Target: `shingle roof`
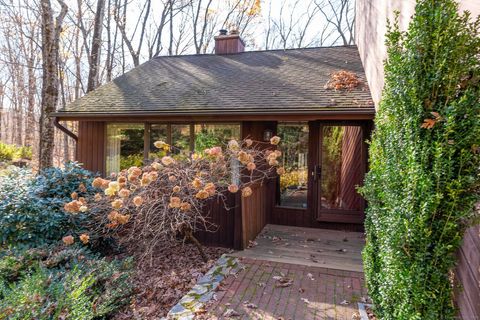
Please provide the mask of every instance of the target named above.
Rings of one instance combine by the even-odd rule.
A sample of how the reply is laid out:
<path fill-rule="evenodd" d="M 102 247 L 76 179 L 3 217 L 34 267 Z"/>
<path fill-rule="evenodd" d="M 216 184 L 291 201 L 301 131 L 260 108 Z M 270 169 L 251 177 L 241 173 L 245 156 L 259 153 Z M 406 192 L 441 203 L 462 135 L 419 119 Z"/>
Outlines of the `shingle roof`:
<path fill-rule="evenodd" d="M 310 112 L 314 113 L 324 110 L 362 110 L 374 108 L 362 65 L 356 46 L 317 48 L 247 52 L 230 55 L 189 55 L 154 58 L 68 105 L 55 115 L 95 115 L 135 113 L 170 114 L 190 114 L 269 113 Z M 341 91 L 329 90 L 325 88 L 331 73 L 340 70 L 354 71 L 366 84 L 350 91 Z"/>

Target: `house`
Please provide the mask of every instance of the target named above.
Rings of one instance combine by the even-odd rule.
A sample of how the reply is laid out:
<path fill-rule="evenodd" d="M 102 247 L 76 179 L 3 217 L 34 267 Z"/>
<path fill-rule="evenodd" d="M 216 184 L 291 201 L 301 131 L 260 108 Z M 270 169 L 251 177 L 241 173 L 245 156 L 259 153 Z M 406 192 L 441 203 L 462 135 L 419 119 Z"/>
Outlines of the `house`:
<path fill-rule="evenodd" d="M 366 171 L 367 153 L 365 141 L 369 134 L 375 111 L 357 47 L 351 46 L 244 52 L 244 43 L 238 34 L 228 34 L 223 30 L 215 39 L 215 54 L 157 57 L 102 86 L 54 114 L 57 126 L 63 129 L 58 121 L 78 121 L 78 136 L 68 133 L 77 140 L 77 158 L 87 169 L 107 175 L 133 165 L 141 165 L 155 157 L 154 141 L 164 140 L 186 154 L 209 147 L 208 143 L 221 143 L 233 139 L 249 138 L 267 141 L 275 134 L 284 138 L 279 146 L 284 155 L 285 175 L 263 186 L 253 197 L 246 199 L 231 199 L 231 207 L 237 208 L 238 214 L 224 214 L 221 204 L 209 206 L 207 211 L 219 229 L 218 233 L 205 235 L 203 242 L 237 248 L 245 247 L 249 240 L 253 240 L 266 223 L 311 227 L 363 230 L 364 201 L 356 191 Z M 336 90 L 327 88 L 331 75 L 340 71 L 348 71 L 357 85 L 349 89 Z"/>
<path fill-rule="evenodd" d="M 105 175 L 129 166 L 148 162 L 154 155 L 153 141 L 165 140 L 186 154 L 209 144 L 212 140 L 216 143 L 249 137 L 256 140 L 267 140 L 274 134 L 284 138 L 279 147 L 282 151 L 287 174 L 257 188 L 251 198 L 228 195 L 229 212 L 213 200 L 205 210 L 214 223 L 219 226 L 218 232 L 199 235 L 204 243 L 244 249 L 267 223 L 318 228 L 329 228 L 357 231 L 363 229 L 365 203 L 355 190 L 355 186 L 361 183 L 367 168 L 367 147 L 364 141 L 369 135 L 383 86 L 383 60 L 387 57 L 384 42 L 388 19 L 393 20 L 395 10 L 400 10 L 399 23 L 405 29 L 414 10 L 415 0 L 356 0 L 356 46 L 244 52 L 244 43 L 238 34 L 228 34 L 224 31 L 215 38 L 215 54 L 162 57 L 154 58 L 53 114 L 57 126 L 77 141 L 77 159 L 88 169 Z M 459 257 L 456 273 L 460 288 L 455 298 L 463 319 L 480 319 L 480 229 L 477 225 L 467 232 Z M 358 76 L 360 85 L 348 90 L 331 90 L 325 86 L 337 71 L 346 71 Z M 480 2 L 463 0 L 460 8 L 471 10 L 474 15 L 480 14 Z M 59 125 L 62 120 L 79 121 L 78 136 Z"/>

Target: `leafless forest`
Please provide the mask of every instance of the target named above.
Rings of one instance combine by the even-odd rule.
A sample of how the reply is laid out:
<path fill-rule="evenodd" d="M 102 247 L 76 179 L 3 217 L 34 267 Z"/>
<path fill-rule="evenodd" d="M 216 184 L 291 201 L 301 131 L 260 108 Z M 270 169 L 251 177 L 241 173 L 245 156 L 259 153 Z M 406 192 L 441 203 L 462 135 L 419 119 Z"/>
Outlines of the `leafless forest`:
<path fill-rule="evenodd" d="M 73 158 L 75 150 L 74 141 L 55 128 L 50 113 L 155 56 L 213 53 L 213 38 L 220 29 L 237 29 L 247 42 L 247 50 L 281 49 L 302 47 L 353 44 L 354 4 L 348 0 L 104 0 L 0 0 L 0 142 L 33 147 L 35 161 L 41 168 L 53 165 L 60 165 L 63 161 Z M 75 132 L 75 123 L 63 124 Z"/>

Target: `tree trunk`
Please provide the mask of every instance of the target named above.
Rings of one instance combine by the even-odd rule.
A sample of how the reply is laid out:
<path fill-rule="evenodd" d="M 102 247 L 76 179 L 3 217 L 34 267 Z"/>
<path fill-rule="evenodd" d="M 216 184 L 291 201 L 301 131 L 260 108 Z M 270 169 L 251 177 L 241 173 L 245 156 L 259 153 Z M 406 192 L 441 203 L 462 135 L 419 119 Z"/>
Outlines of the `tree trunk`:
<path fill-rule="evenodd" d="M 191 241 L 196 247 L 197 248 L 202 259 L 204 263 L 208 262 L 208 257 L 203 249 L 203 247 L 201 244 L 194 236 L 191 229 L 184 228 L 186 229 L 183 231 L 186 238 L 187 239 Z"/>
<path fill-rule="evenodd" d="M 98 72 L 100 60 L 100 50 L 101 46 L 103 21 L 105 4 L 105 0 L 98 0 L 97 4 L 97 8 L 95 16 L 94 25 L 92 44 L 91 49 L 90 64 L 88 80 L 87 88 L 87 92 L 93 91 L 98 85 Z"/>
<path fill-rule="evenodd" d="M 63 21 L 68 9 L 66 5 L 62 0 L 58 0 L 61 6 L 61 11 L 54 22 L 52 9 L 50 0 L 41 0 L 42 26 L 42 56 L 43 60 L 42 67 L 43 71 L 42 86 L 40 122 L 39 161 L 39 170 L 53 166 L 54 138 L 54 119 L 49 115 L 56 110 L 59 92 L 58 87 L 58 58 L 59 39 Z"/>

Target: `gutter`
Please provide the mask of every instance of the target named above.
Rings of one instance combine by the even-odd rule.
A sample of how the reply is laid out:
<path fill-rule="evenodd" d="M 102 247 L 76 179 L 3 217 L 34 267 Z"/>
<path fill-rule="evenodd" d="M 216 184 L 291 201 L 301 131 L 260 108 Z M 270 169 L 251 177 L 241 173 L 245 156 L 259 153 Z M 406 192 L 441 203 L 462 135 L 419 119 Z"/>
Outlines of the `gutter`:
<path fill-rule="evenodd" d="M 128 117 L 157 116 L 232 116 L 236 115 L 249 116 L 263 116 L 286 115 L 339 115 L 352 114 L 375 115 L 376 112 L 374 108 L 344 108 L 316 110 L 307 109 L 287 110 L 273 110 L 266 108 L 258 110 L 250 110 L 246 109 L 238 110 L 230 110 L 226 111 L 222 110 L 203 111 L 199 110 L 169 111 L 140 111 L 136 110 L 115 112 L 62 112 L 62 111 L 51 114 L 58 119 L 58 117 Z M 269 112 L 265 110 L 271 110 Z"/>
<path fill-rule="evenodd" d="M 60 124 L 59 119 L 59 117 L 55 117 L 54 122 L 55 127 L 56 127 L 63 132 L 73 139 L 76 141 L 74 142 L 78 142 L 78 136 L 76 135 L 71 131 L 67 128 Z"/>

